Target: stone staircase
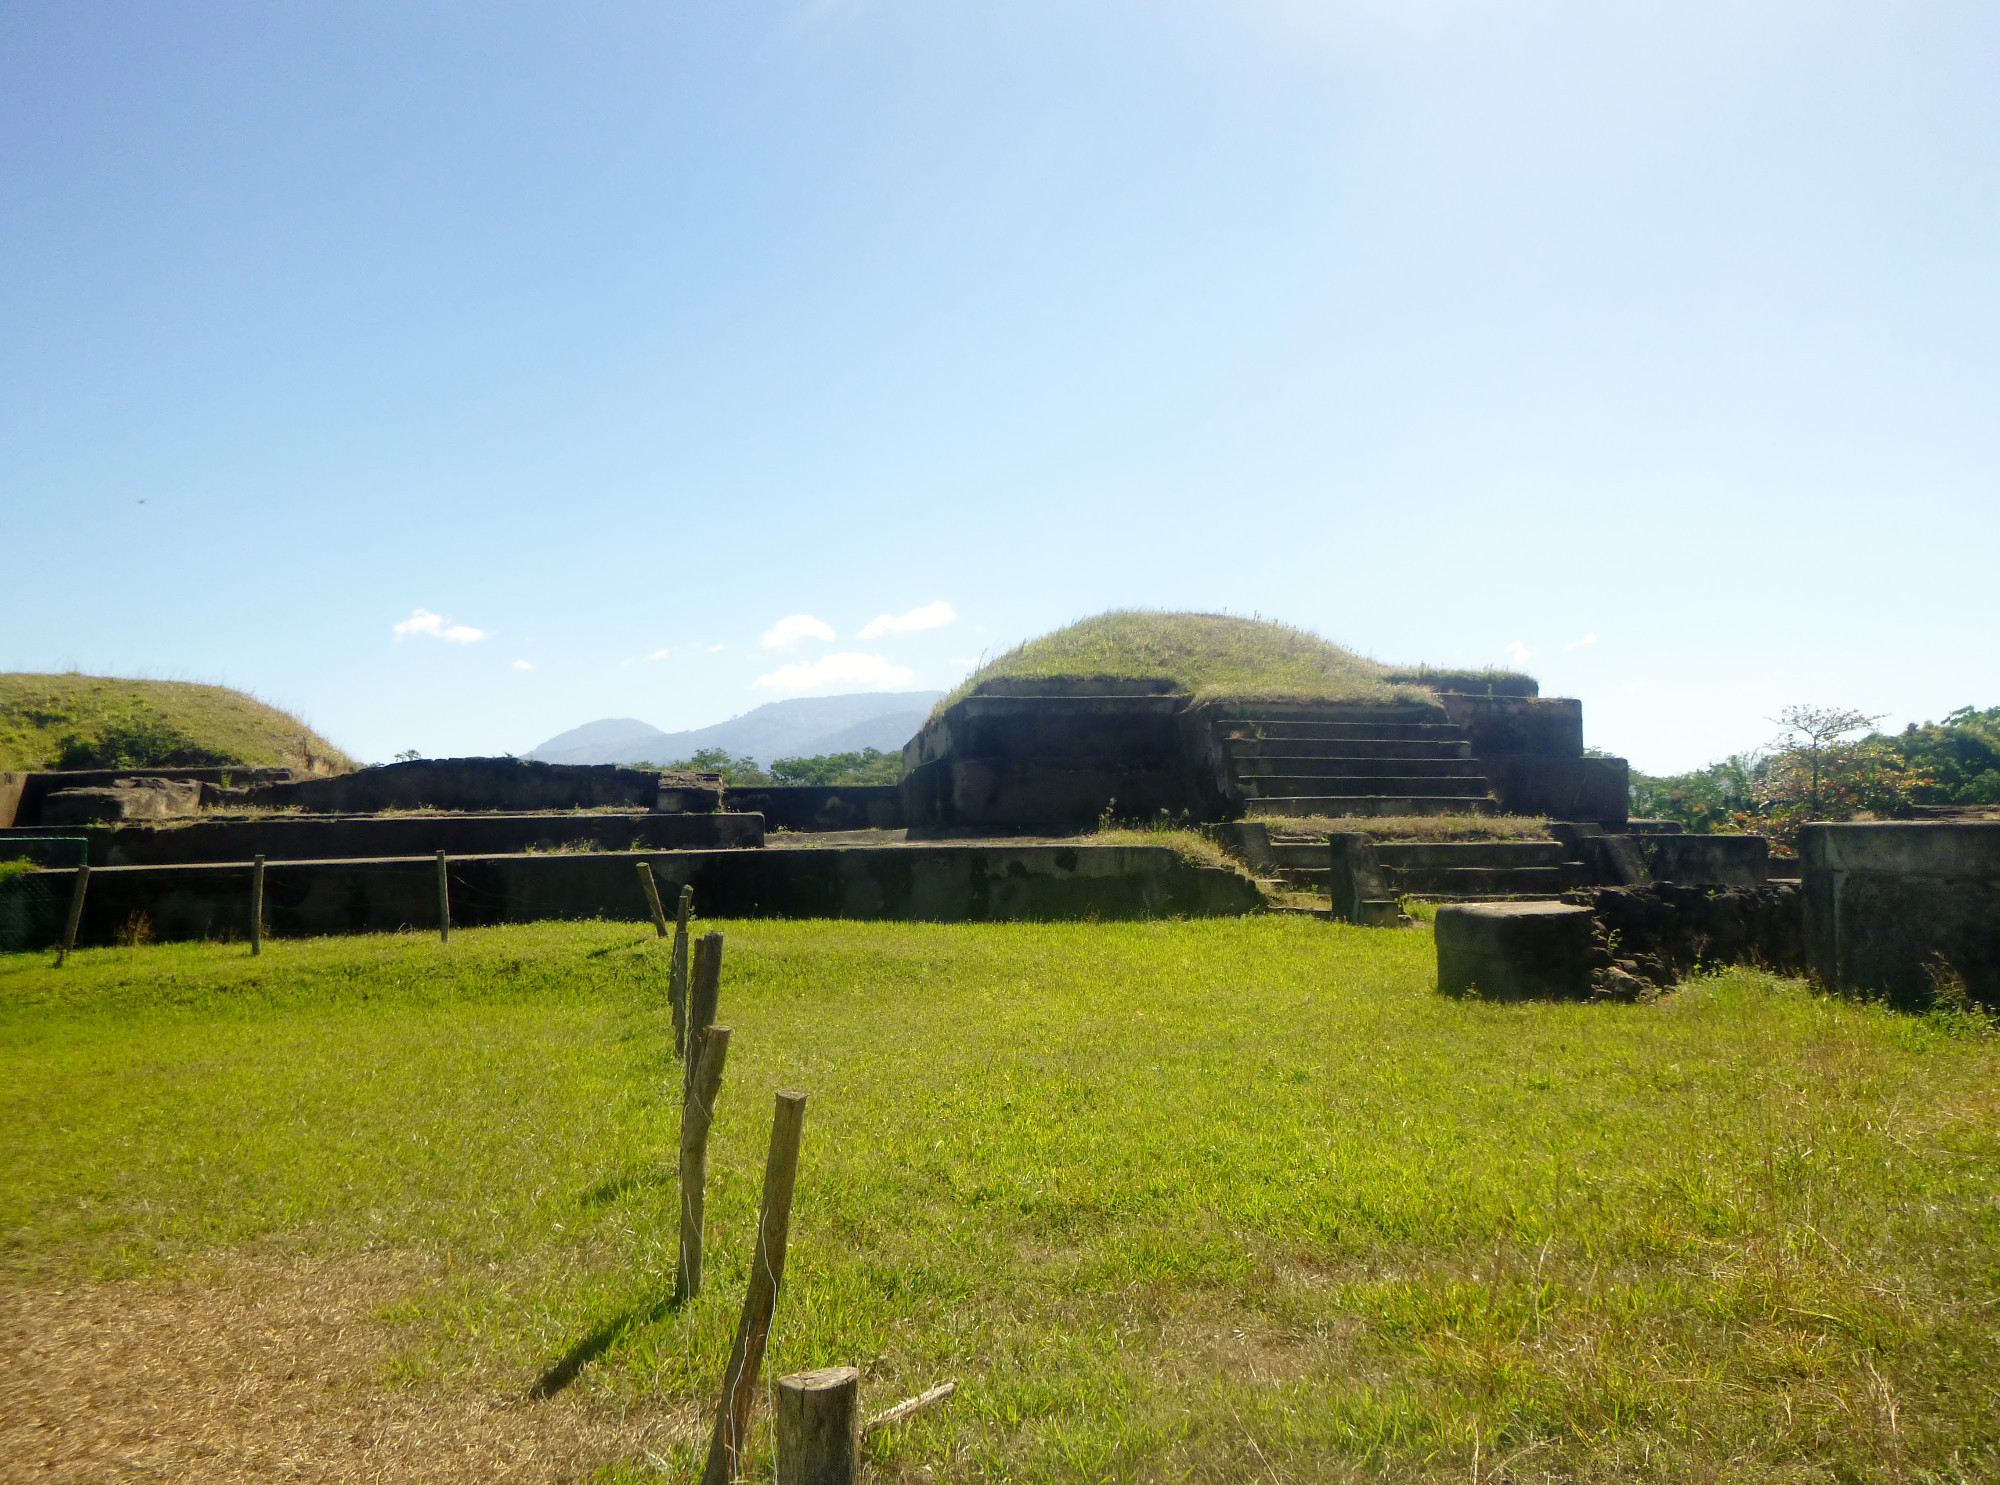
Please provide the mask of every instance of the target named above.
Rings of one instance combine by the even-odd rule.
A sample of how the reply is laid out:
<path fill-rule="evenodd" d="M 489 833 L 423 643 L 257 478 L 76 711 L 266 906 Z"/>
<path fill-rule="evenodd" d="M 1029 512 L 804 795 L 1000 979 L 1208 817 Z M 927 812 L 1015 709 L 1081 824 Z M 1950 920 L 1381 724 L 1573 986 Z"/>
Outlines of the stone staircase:
<path fill-rule="evenodd" d="M 1560 841 L 1511 842 L 1382 842 L 1373 847 L 1385 885 L 1392 895 L 1461 901 L 1551 898 L 1590 879 L 1583 862 L 1571 860 Z M 1291 890 L 1325 895 L 1331 873 L 1326 837 L 1284 836 L 1274 823 L 1269 847 L 1279 876 Z"/>
<path fill-rule="evenodd" d="M 1290 715 L 1219 719 L 1211 725 L 1226 790 L 1242 802 L 1245 817 L 1425 815 L 1491 813 L 1499 809 L 1462 728 L 1445 720 L 1435 706 L 1286 708 Z"/>

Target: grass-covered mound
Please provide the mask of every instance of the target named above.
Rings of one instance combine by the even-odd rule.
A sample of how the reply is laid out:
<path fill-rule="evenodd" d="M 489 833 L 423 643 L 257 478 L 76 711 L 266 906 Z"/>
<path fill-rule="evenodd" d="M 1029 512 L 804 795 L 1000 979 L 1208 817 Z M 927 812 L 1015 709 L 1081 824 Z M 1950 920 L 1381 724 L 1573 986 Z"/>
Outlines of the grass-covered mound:
<path fill-rule="evenodd" d="M 955 1399 L 873 1443 L 881 1481 L 1467 1482 L 1506 1481 L 1973 1481 L 1997 1473 L 2000 1038 L 1969 1016 L 1899 1014 L 1744 970 L 1696 979 L 1651 1005 L 1497 1004 L 1438 995 L 1432 935 L 1262 917 L 1105 925 L 726 922 L 722 1003 L 733 1036 L 711 1141 L 704 1293 L 671 1305 L 678 1204 L 667 949 L 646 924 L 590 922 L 352 938 L 82 951 L 57 971 L 46 956 L 0 956 L 0 1332 L 11 1349 L 0 1452 L 71 1479 L 117 1453 L 190 1478 L 247 1478 L 215 1461 L 283 1459 L 309 1478 L 691 1480 L 741 1306 L 776 1088 L 810 1093 L 770 1375 L 857 1362 L 869 1411 L 954 1377 Z M 762 1395 L 746 1479 L 770 1480 L 769 1394 Z"/>
<path fill-rule="evenodd" d="M 198 766 L 224 764 L 287 766 L 316 773 L 345 772 L 355 762 L 293 715 L 228 687 L 181 682 L 98 677 L 78 674 L 0 673 L 0 769 Z"/>
<path fill-rule="evenodd" d="M 1220 614 L 1119 610 L 1092 617 L 1026 642 L 978 667 L 941 705 L 956 701 L 983 683 L 997 680 L 1102 677 L 1171 682 L 1175 690 L 1206 696 L 1252 696 L 1384 703 L 1426 693 L 1401 682 L 1406 672 L 1358 654 L 1306 630 L 1271 621 Z"/>

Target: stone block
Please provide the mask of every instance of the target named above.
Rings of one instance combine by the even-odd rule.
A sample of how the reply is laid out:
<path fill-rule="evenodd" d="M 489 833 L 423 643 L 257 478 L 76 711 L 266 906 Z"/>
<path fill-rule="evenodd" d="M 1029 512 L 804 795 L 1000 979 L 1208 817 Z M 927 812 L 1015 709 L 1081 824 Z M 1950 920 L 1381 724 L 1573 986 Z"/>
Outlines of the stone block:
<path fill-rule="evenodd" d="M 15 825 L 29 773 L 20 771 L 0 771 L 0 828 L 9 828 Z"/>
<path fill-rule="evenodd" d="M 201 782 L 144 777 L 117 780 L 108 786 L 64 789 L 43 798 L 40 814 L 44 826 L 55 827 L 163 819 L 193 815 L 200 809 Z"/>
<path fill-rule="evenodd" d="M 881 785 L 802 785 L 730 786 L 726 792 L 727 808 L 734 811 L 762 814 L 768 829 L 811 833 L 862 830 L 896 830 L 906 824 L 900 785 Z"/>
<path fill-rule="evenodd" d="M 1956 978 L 1976 1001 L 2000 1008 L 2000 821 L 1986 822 L 1887 822 L 1807 825 L 1800 836 L 1806 962 L 1811 973 L 1826 987 L 1882 996 L 1907 1007 L 1930 1004 L 1942 982 Z"/>
<path fill-rule="evenodd" d="M 1450 721 L 1464 728 L 1476 757 L 1521 755 L 1581 759 L 1584 750 L 1580 699 L 1446 693 L 1438 697 Z"/>
<path fill-rule="evenodd" d="M 1747 888 L 1763 885 L 1768 876 L 1769 851 L 1766 837 L 1740 834 L 1649 834 L 1630 837 L 1639 856 L 1645 864 L 1651 880 L 1685 883 L 1704 883 Z"/>
<path fill-rule="evenodd" d="M 1499 802 L 1508 813 L 1545 817 L 1556 820 L 1601 822 L 1614 828 L 1623 824 L 1629 813 L 1629 769 L 1625 759 L 1601 757 L 1559 756 L 1541 753 L 1506 753 L 1481 751 L 1475 742 L 1474 753 Z"/>
<path fill-rule="evenodd" d="M 1329 881 L 1330 908 L 1335 917 L 1354 923 L 1381 926 L 1399 921 L 1399 910 L 1378 863 L 1372 838 L 1362 833 L 1334 833 L 1327 838 L 1331 871 Z"/>
<path fill-rule="evenodd" d="M 1555 902 L 1511 902 L 1505 903 L 1443 905 L 1437 911 L 1435 930 L 1440 991 L 1456 995 L 1475 994 L 1488 999 L 1588 999 L 1592 993 L 1592 955 L 1595 921 L 1587 907 Z"/>
<path fill-rule="evenodd" d="M 1224 849 L 1245 862 L 1253 872 L 1269 877 L 1278 873 L 1278 863 L 1269 835 L 1268 827 L 1261 821 L 1238 821 L 1213 824 L 1207 827 L 1208 832 Z"/>
<path fill-rule="evenodd" d="M 274 808 L 294 807 L 310 813 L 371 813 L 387 810 L 434 809 L 464 812 L 492 811 L 521 812 L 585 808 L 654 808 L 662 785 L 659 771 L 612 765 L 566 765 L 509 757 L 489 758 L 424 759 L 357 770 L 347 774 L 256 787 L 252 802 Z"/>

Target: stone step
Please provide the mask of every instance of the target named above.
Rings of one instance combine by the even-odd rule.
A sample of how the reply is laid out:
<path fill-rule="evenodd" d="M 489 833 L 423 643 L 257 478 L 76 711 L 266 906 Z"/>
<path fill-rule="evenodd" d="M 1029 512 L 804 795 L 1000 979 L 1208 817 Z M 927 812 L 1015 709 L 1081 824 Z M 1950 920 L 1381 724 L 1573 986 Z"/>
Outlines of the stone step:
<path fill-rule="evenodd" d="M 1418 795 L 1483 798 L 1490 794 L 1489 782 L 1482 776 L 1408 776 L 1365 774 L 1288 774 L 1237 778 L 1238 786 L 1248 800 L 1310 796 L 1329 797 L 1391 795 Z"/>
<path fill-rule="evenodd" d="M 1472 798 L 1462 796 L 1376 795 L 1314 795 L 1287 797 L 1252 797 L 1245 800 L 1245 815 L 1252 819 L 1309 816 L 1329 816 L 1333 817 L 1422 816 L 1499 813 L 1498 803 L 1489 796 Z"/>
<path fill-rule="evenodd" d="M 1432 758 L 1401 758 L 1305 757 L 1293 755 L 1239 758 L 1232 760 L 1233 772 L 1240 783 L 1252 778 L 1272 777 L 1325 778 L 1427 777 L 1450 778 L 1483 777 L 1479 761 L 1464 757 Z"/>
<path fill-rule="evenodd" d="M 1216 723 L 1215 736 L 1224 741 L 1266 739 L 1445 741 L 1464 741 L 1464 731 L 1455 724 L 1414 722 L 1364 722 L 1264 720 Z"/>
<path fill-rule="evenodd" d="M 1215 728 L 1261 723 L 1333 723 L 1357 725 L 1421 724 L 1452 725 L 1444 706 L 1432 702 L 1380 705 L 1301 701 L 1247 700 L 1220 702 L 1203 706 Z"/>
<path fill-rule="evenodd" d="M 1464 843 L 1378 842 L 1373 847 L 1378 864 L 1408 871 L 1478 867 L 1490 869 L 1555 868 L 1563 864 L 1562 846 L 1552 842 L 1468 842 Z M 1281 868 L 1327 866 L 1329 848 L 1324 837 L 1270 840 L 1271 860 Z"/>
<path fill-rule="evenodd" d="M 1559 867 L 1565 858 L 1563 845 L 1555 841 L 1525 841 L 1521 842 L 1385 842 L 1375 845 L 1376 859 L 1383 866 L 1408 870 L 1467 867 L 1505 868 L 1526 867 Z"/>
<path fill-rule="evenodd" d="M 1393 895 L 1445 899 L 1498 899 L 1555 898 L 1572 885 L 1562 867 L 1501 869 L 1451 868 L 1418 872 L 1383 871 L 1383 886 Z M 1294 891 L 1319 893 L 1330 891 L 1330 866 L 1283 868 L 1282 879 Z"/>
<path fill-rule="evenodd" d="M 1470 743 L 1462 739 L 1401 739 L 1367 738 L 1343 739 L 1258 738 L 1224 740 L 1224 750 L 1232 760 L 1278 756 L 1324 758 L 1465 758 L 1470 756 Z"/>
<path fill-rule="evenodd" d="M 1508 868 L 1472 867 L 1381 868 L 1385 884 L 1392 893 L 1435 897 L 1558 896 L 1568 885 L 1561 865 Z"/>

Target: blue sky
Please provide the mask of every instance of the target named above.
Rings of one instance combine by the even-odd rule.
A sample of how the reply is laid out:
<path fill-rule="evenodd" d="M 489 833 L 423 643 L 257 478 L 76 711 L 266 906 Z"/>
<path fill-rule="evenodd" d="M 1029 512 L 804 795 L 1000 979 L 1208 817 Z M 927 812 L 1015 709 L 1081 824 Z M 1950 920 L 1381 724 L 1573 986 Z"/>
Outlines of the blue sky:
<path fill-rule="evenodd" d="M 2000 13 L 1992 4 L 1519 3 L 605 4 L 0 4 L 0 499 L 10 554 L 0 586 L 0 665 L 226 681 L 297 709 L 359 757 L 515 751 L 599 715 L 696 727 L 786 694 L 953 683 L 978 655 L 1110 606 L 1197 608 L 1276 616 L 1393 662 L 1524 663 L 1551 692 L 1583 697 L 1589 740 L 1661 772 L 1765 741 L 1787 702 L 1851 705 L 1902 721 L 2000 701 L 1993 580 L 2000 529 Z"/>

